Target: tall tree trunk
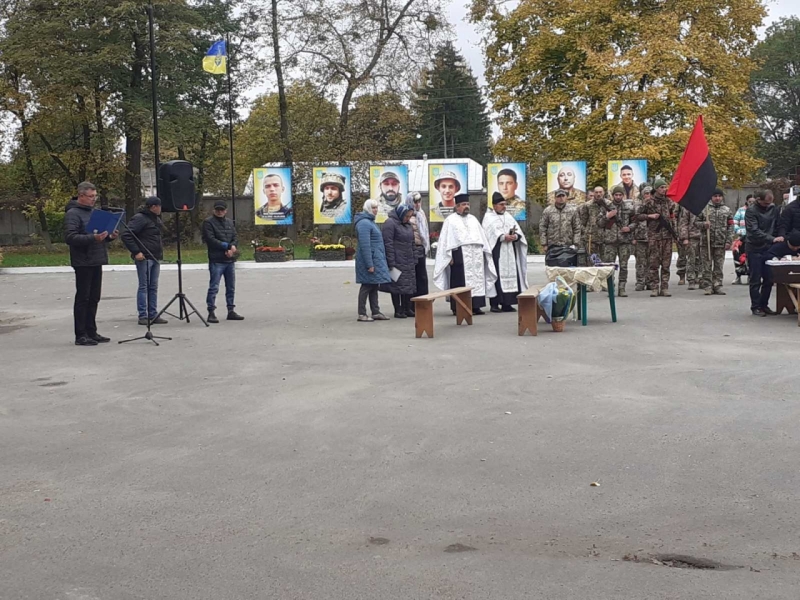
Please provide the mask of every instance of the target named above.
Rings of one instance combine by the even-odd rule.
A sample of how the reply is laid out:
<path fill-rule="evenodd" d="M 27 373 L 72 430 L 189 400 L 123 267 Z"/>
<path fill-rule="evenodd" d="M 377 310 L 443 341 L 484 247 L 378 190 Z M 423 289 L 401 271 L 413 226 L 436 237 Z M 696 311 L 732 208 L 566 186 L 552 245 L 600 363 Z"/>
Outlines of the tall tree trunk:
<path fill-rule="evenodd" d="M 78 178 L 80 182 L 86 181 L 88 176 L 88 166 L 91 155 L 91 132 L 89 116 L 87 110 L 85 97 L 81 94 L 77 94 L 77 102 L 81 120 L 82 138 L 82 148 L 81 159 L 78 171 Z"/>
<path fill-rule="evenodd" d="M 96 79 L 94 87 L 94 113 L 95 127 L 99 143 L 98 162 L 96 169 L 96 183 L 102 208 L 108 207 L 108 178 L 109 160 L 105 135 L 105 129 L 103 120 L 101 96 L 101 88 L 100 81 Z"/>
<path fill-rule="evenodd" d="M 126 138 L 125 204 L 128 217 L 133 215 L 137 206 L 141 203 L 142 194 L 141 187 L 142 130 L 134 110 L 123 110 L 123 121 Z M 144 83 L 144 71 L 146 64 L 146 58 L 143 44 L 138 33 L 134 32 L 132 38 L 135 59 L 131 66 L 128 92 L 129 96 L 128 101 L 133 104 L 133 100 L 141 90 Z M 153 177 L 158 177 L 155 171 Z"/>
<path fill-rule="evenodd" d="M 22 148 L 25 157 L 26 169 L 31 187 L 34 194 L 39 230 L 40 235 L 47 251 L 51 252 L 55 251 L 50 235 L 47 222 L 46 214 L 44 210 L 44 201 L 42 197 L 40 184 L 34 169 L 30 145 L 28 130 L 28 123 L 23 114 L 19 115 L 21 123 Z"/>
<path fill-rule="evenodd" d="M 278 0 L 271 0 L 272 34 L 272 42 L 273 46 L 275 70 L 278 87 L 280 122 L 280 134 L 284 160 L 287 166 L 291 167 L 293 162 L 292 151 L 289 140 L 288 107 L 286 96 L 282 62 L 280 48 L 280 42 L 278 22 Z"/>

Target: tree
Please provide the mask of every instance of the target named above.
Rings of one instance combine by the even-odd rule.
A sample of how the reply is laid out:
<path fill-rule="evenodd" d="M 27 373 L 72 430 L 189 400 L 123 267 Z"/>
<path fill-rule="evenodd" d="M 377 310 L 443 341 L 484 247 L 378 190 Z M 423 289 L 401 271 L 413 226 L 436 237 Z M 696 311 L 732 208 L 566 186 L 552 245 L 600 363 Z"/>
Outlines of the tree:
<path fill-rule="evenodd" d="M 751 81 L 752 97 L 761 136 L 760 152 L 767 164 L 767 174 L 774 177 L 784 176 L 800 164 L 800 18 L 792 18 L 779 21 L 767 29 L 765 39 L 756 46 L 752 56 L 760 63 L 760 67 L 752 75 Z"/>
<path fill-rule="evenodd" d="M 415 89 L 412 104 L 418 120 L 418 137 L 414 146 L 417 156 L 426 153 L 431 157 L 468 157 L 484 165 L 491 160 L 490 144 L 491 140 L 490 123 L 486 105 L 476 80 L 463 58 L 456 50 L 451 42 L 446 42 L 436 51 L 432 67 L 423 73 L 422 81 Z"/>
<path fill-rule="evenodd" d="M 347 160 L 362 161 L 398 158 L 409 152 L 414 135 L 414 118 L 410 110 L 405 106 L 397 93 L 390 91 L 377 92 L 379 93 L 361 95 L 356 99 L 350 115 L 347 146 L 349 150 Z"/>
<path fill-rule="evenodd" d="M 757 137 L 755 118 L 747 100 L 749 77 L 756 64 L 750 56 L 765 10 L 760 0 L 630 0 L 573 2 L 569 0 L 524 0 L 506 13 L 490 0 L 472 0 L 471 18 L 485 26 L 487 77 L 490 94 L 502 131 L 495 153 L 516 160 L 540 162 L 550 159 L 587 159 L 590 170 L 589 185 L 605 183 L 606 160 L 628 156 L 647 158 L 651 173 L 669 174 L 676 167 L 696 117 L 703 113 L 710 148 L 718 173 L 734 185 L 749 181 L 761 164 L 754 156 Z M 534 178 L 533 194 L 544 199 L 544 175 Z"/>
<path fill-rule="evenodd" d="M 370 83 L 392 88 L 398 81 L 418 67 L 418 57 L 429 56 L 430 50 L 447 26 L 441 19 L 445 6 L 444 0 L 297 0 L 298 10 L 291 23 L 295 32 L 293 52 L 302 59 L 305 67 L 317 77 L 323 87 L 339 86 L 343 92 L 339 113 L 339 129 L 343 139 L 349 123 L 351 104 L 360 89 Z"/>

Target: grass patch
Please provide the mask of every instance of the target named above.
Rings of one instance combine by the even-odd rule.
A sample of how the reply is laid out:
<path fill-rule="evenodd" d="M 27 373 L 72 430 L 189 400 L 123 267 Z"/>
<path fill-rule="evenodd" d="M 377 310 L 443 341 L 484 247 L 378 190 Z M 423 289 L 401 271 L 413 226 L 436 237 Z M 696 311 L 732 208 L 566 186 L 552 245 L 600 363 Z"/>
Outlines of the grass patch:
<path fill-rule="evenodd" d="M 65 244 L 56 244 L 57 252 L 48 252 L 44 247 L 34 246 L 9 247 L 3 249 L 2 253 L 4 257 L 0 267 L 4 268 L 25 267 L 70 266 L 69 249 Z M 183 264 L 203 264 L 208 262 L 206 246 L 182 246 L 181 252 Z M 115 243 L 109 250 L 109 263 L 113 265 L 128 264 L 133 263 L 129 252 Z M 177 262 L 177 251 L 175 246 L 164 248 L 164 262 Z M 310 247 L 306 245 L 297 245 L 295 249 L 295 259 L 308 259 Z M 251 246 L 240 247 L 241 255 L 240 260 L 249 261 L 254 260 L 254 250 Z"/>

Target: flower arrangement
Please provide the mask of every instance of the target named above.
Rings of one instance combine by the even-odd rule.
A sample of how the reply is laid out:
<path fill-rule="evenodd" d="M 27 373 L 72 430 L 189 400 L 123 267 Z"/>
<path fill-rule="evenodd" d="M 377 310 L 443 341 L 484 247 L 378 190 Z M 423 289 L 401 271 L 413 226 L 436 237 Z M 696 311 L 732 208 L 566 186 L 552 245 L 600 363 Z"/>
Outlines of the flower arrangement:
<path fill-rule="evenodd" d="M 429 237 L 431 242 L 437 242 L 441 234 L 437 231 L 434 231 L 430 232 Z"/>
<path fill-rule="evenodd" d="M 255 262 L 284 262 L 286 258 L 285 248 L 279 243 L 275 246 L 263 243 L 256 240 L 251 241 L 251 243 L 254 248 L 254 258 Z"/>
<path fill-rule="evenodd" d="M 345 246 L 342 244 L 318 244 L 314 246 L 315 251 L 336 250 L 344 250 Z"/>
<path fill-rule="evenodd" d="M 254 249 L 258 252 L 283 252 L 286 250 L 281 246 L 259 246 Z"/>

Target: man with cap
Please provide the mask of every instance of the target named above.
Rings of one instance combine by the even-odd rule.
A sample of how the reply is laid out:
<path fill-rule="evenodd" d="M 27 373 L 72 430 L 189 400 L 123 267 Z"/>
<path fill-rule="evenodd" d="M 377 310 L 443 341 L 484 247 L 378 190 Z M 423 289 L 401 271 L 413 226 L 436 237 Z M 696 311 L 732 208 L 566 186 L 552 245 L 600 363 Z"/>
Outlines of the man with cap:
<path fill-rule="evenodd" d="M 709 236 L 711 249 L 710 260 L 705 264 L 704 281 L 710 281 L 710 288 L 705 289 L 705 295 L 725 295 L 723 289 L 723 268 L 726 250 L 730 250 L 733 239 L 733 215 L 729 207 L 724 204 L 724 196 L 722 188 L 716 188 L 712 196 L 711 203 L 706 209 L 707 219 L 705 226 Z"/>
<path fill-rule="evenodd" d="M 674 215 L 674 203 L 666 196 L 667 184 L 665 180 L 659 178 L 654 181 L 654 195 L 639 206 L 638 219 L 647 223 L 648 231 L 649 272 L 648 280 L 651 290 L 651 297 L 663 296 L 668 298 L 672 294 L 668 291 L 673 240 L 677 237 L 673 227 Z"/>
<path fill-rule="evenodd" d="M 647 286 L 648 261 L 647 226 L 644 221 L 636 220 L 633 225 L 633 251 L 636 263 L 636 282 L 635 291 L 644 291 Z M 641 191 L 641 197 L 634 201 L 634 210 L 637 215 L 642 204 L 650 199 L 652 194 L 652 187 L 645 185 Z"/>
<path fill-rule="evenodd" d="M 218 323 L 219 321 L 215 313 L 216 307 L 215 302 L 221 280 L 224 276 L 226 292 L 226 303 L 228 311 L 227 319 L 236 321 L 245 319 L 235 312 L 235 262 L 238 257 L 238 237 L 233 221 L 226 218 L 227 208 L 226 202 L 219 200 L 214 203 L 213 214 L 204 221 L 202 229 L 203 240 L 208 248 L 210 280 L 207 296 L 208 323 Z"/>
<path fill-rule="evenodd" d="M 628 264 L 630 260 L 633 236 L 633 228 L 635 221 L 635 212 L 633 201 L 624 199 L 625 190 L 622 185 L 617 185 L 612 190 L 612 199 L 611 210 L 598 215 L 597 225 L 604 231 L 603 254 L 603 263 L 615 263 L 619 258 L 618 296 L 627 297 L 626 286 L 628 275 Z"/>
<path fill-rule="evenodd" d="M 486 305 L 486 297 L 493 298 L 496 294 L 495 283 L 497 276 L 492 257 L 492 251 L 485 233 L 478 220 L 470 214 L 468 194 L 460 194 L 454 197 L 455 211 L 445 219 L 440 233 L 434 269 L 434 283 L 442 290 L 460 287 L 472 287 L 472 306 L 473 314 L 478 315 L 485 314 L 481 309 Z M 451 298 L 451 309 L 455 315 L 455 300 Z"/>
<path fill-rule="evenodd" d="M 398 175 L 392 171 L 384 171 L 379 178 L 380 195 L 378 199 L 379 206 L 378 210 L 380 215 L 386 216 L 400 204 L 403 198 L 400 188 L 400 180 Z"/>
<path fill-rule="evenodd" d="M 434 181 L 434 188 L 439 192 L 440 200 L 434 210 L 442 218 L 448 217 L 453 211 L 456 204 L 455 198 L 461 189 L 461 184 L 456 175 L 451 171 L 443 171 Z"/>
<path fill-rule="evenodd" d="M 321 178 L 320 189 L 322 196 L 320 211 L 321 216 L 334 220 L 335 223 L 344 222 L 349 222 L 348 215 L 348 204 L 344 197 L 346 177 L 335 173 L 323 173 Z"/>
<path fill-rule="evenodd" d="M 496 296 L 490 299 L 491 312 L 514 312 L 513 305 L 517 305 L 517 294 L 528 289 L 527 276 L 527 240 L 514 218 L 507 210 L 508 200 L 499 192 L 494 192 L 492 199 L 492 207 L 487 210 L 482 223 L 483 228 L 492 251 L 493 263 L 498 276 L 495 286 Z"/>
<path fill-rule="evenodd" d="M 577 207 L 573 204 L 567 202 L 568 198 L 566 190 L 560 189 L 555 192 L 553 205 L 545 208 L 539 226 L 542 251 L 546 254 L 555 247 L 569 246 L 576 248 L 580 244 L 581 236 L 581 225 Z"/>
<path fill-rule="evenodd" d="M 256 211 L 256 216 L 261 219 L 276 221 L 284 220 L 292 214 L 292 208 L 282 203 L 282 198 L 286 188 L 280 175 L 274 173 L 268 174 L 264 177 L 263 192 L 268 201 Z"/>
<path fill-rule="evenodd" d="M 139 325 L 156 324 L 166 324 L 166 320 L 160 317 L 156 318 L 158 312 L 157 303 L 158 284 L 160 271 L 160 265 L 159 261 L 163 259 L 162 224 L 160 217 L 162 209 L 162 202 L 158 197 L 152 196 L 146 199 L 145 204 L 130 221 L 121 236 L 122 242 L 129 251 L 136 265 L 138 278 L 137 307 Z"/>

